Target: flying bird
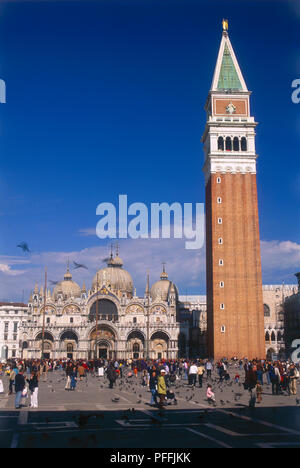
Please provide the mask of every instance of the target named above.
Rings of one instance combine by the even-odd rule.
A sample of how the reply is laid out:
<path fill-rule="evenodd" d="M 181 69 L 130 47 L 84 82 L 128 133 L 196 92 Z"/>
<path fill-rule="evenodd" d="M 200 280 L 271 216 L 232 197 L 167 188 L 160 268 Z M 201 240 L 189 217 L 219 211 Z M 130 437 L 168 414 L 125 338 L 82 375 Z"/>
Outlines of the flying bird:
<path fill-rule="evenodd" d="M 74 261 L 73 260 L 74 268 L 74 269 L 78 269 L 82 268 L 88 270 L 87 266 L 83 265 L 85 264 L 80 264 Z"/>
<path fill-rule="evenodd" d="M 59 281 L 53 281 L 51 280 L 49 281 L 51 285 L 57 285 L 61 282 Z"/>
<path fill-rule="evenodd" d="M 21 249 L 22 249 L 24 253 L 29 253 L 31 252 L 27 243 L 25 242 L 23 242 L 18 245 L 16 246 Z"/>

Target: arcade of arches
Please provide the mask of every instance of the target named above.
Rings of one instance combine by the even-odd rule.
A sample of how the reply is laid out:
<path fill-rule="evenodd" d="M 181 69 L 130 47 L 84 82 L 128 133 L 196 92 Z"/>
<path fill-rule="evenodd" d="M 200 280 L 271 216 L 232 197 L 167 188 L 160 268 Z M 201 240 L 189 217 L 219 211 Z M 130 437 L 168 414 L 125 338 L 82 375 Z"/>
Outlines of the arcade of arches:
<path fill-rule="evenodd" d="M 50 333 L 46 331 L 44 335 L 44 357 L 51 358 L 65 357 L 71 359 L 92 359 L 96 356 L 100 359 L 125 359 L 129 358 L 140 359 L 147 357 L 147 339 L 143 332 L 139 330 L 134 330 L 130 332 L 124 342 L 118 338 L 116 331 L 110 325 L 99 323 L 97 330 L 94 326 L 87 339 L 81 344 L 76 333 L 71 330 L 65 330 L 57 339 Z M 172 357 L 170 351 L 171 341 L 168 335 L 162 331 L 153 332 L 149 337 L 149 357 L 152 359 L 162 359 Z M 22 349 L 24 358 L 30 357 L 28 352 L 31 346 L 34 348 L 34 354 L 36 358 L 40 357 L 42 346 L 42 333 L 39 333 L 36 337 L 33 344 L 27 341 L 23 342 Z M 82 351 L 80 348 L 88 345 L 88 353 Z M 186 341 L 181 337 L 181 344 Z"/>
<path fill-rule="evenodd" d="M 116 334 L 112 328 L 106 325 L 100 325 L 97 332 L 95 328 L 90 335 L 90 350 L 89 357 L 94 357 L 96 352 L 97 358 L 102 358 L 113 359 L 118 357 L 121 358 L 128 358 L 139 359 L 147 357 L 147 341 L 143 333 L 138 330 L 134 330 L 129 333 L 125 342 L 125 350 L 123 350 L 122 342 L 118 340 Z M 156 332 L 149 338 L 149 354 L 150 358 L 156 359 L 169 358 L 169 338 L 167 334 L 163 332 Z"/>

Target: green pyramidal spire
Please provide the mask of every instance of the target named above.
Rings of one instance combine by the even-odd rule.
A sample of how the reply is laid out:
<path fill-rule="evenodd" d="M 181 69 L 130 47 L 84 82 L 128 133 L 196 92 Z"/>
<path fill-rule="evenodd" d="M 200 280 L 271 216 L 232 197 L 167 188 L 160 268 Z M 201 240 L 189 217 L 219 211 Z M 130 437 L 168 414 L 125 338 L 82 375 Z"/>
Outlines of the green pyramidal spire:
<path fill-rule="evenodd" d="M 217 89 L 220 90 L 225 90 L 229 89 L 242 91 L 243 89 L 242 85 L 239 78 L 228 47 L 226 43 L 224 50 L 222 61 Z"/>

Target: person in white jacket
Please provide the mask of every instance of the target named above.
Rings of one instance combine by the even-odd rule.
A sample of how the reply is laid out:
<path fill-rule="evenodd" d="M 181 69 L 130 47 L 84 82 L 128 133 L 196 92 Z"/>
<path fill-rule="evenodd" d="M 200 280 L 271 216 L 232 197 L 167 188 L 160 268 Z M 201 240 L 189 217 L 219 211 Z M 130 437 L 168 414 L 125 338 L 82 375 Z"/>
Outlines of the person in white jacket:
<path fill-rule="evenodd" d="M 194 363 L 192 363 L 191 367 L 190 365 L 189 374 L 190 380 L 189 384 L 194 386 L 195 388 L 196 384 L 196 380 L 198 373 L 198 368 L 196 364 Z"/>

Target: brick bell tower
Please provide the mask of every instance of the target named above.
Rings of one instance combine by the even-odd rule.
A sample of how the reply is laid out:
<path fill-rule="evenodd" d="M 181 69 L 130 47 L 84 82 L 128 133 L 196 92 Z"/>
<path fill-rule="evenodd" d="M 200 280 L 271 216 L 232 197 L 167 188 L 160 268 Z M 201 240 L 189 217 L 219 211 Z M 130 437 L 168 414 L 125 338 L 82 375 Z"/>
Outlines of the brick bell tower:
<path fill-rule="evenodd" d="M 213 80 L 205 108 L 207 115 L 206 127 L 203 137 L 205 160 L 204 169 L 206 186 L 207 308 L 208 334 L 208 355 L 217 359 L 225 357 L 265 358 L 264 319 L 258 209 L 256 175 L 255 129 L 257 124 L 250 112 L 250 93 L 247 88 L 228 35 L 228 21 L 223 19 L 223 33 Z"/>

